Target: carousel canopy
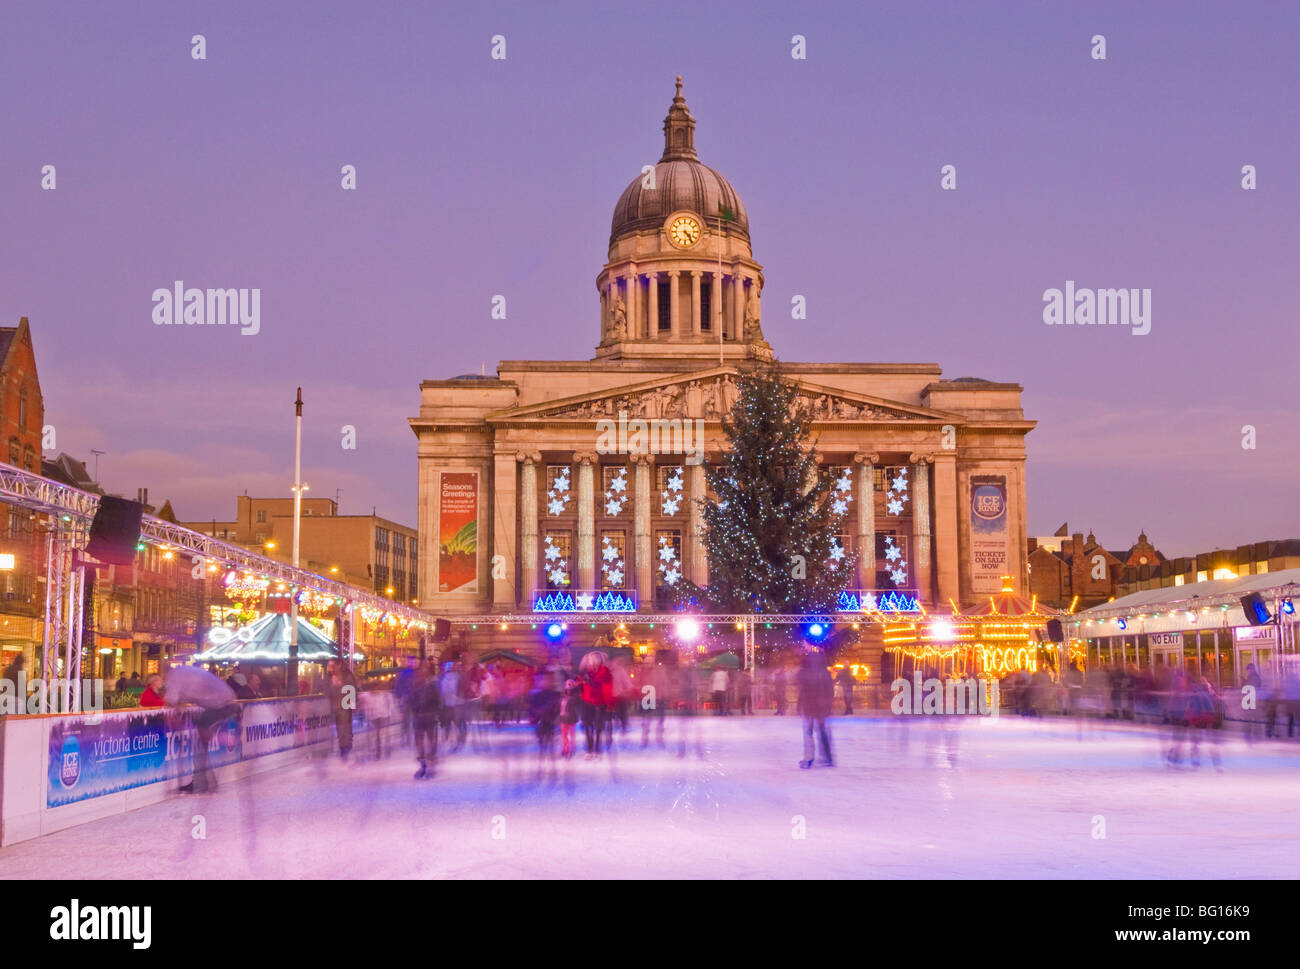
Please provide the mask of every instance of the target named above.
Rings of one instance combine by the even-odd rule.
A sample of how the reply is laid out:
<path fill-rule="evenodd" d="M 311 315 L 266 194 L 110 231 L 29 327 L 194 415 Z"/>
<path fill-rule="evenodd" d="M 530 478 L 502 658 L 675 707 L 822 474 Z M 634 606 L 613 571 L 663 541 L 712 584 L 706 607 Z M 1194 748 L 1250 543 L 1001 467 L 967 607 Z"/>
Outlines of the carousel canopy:
<path fill-rule="evenodd" d="M 261 617 L 249 625 L 235 630 L 218 627 L 209 631 L 205 649 L 193 657 L 199 662 L 240 662 L 245 661 L 286 662 L 290 659 L 290 615 L 272 613 Z M 341 658 L 337 645 L 319 629 L 300 616 L 298 620 L 298 660 L 306 662 L 320 662 Z"/>
<path fill-rule="evenodd" d="M 987 605 L 976 615 L 980 617 L 987 616 L 994 616 L 1031 619 L 1039 617 L 1054 617 L 1064 615 L 1063 611 L 1037 604 L 1036 598 L 1029 598 L 1016 594 L 1010 582 L 1004 579 L 1003 589 L 1000 594 L 989 596 Z"/>

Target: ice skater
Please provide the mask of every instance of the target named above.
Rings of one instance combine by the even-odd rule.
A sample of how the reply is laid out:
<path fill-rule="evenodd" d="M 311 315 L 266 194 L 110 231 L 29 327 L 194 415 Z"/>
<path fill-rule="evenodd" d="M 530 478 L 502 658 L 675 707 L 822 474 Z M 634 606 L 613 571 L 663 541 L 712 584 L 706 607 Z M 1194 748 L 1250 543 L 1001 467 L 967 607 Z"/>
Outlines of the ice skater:
<path fill-rule="evenodd" d="M 409 686 L 407 700 L 411 715 L 417 761 L 420 767 L 414 776 L 416 780 L 433 777 L 435 769 L 443 703 L 436 661 L 429 657 L 415 674 Z"/>
<path fill-rule="evenodd" d="M 190 705 L 198 708 L 193 720 L 197 738 L 193 745 L 194 766 L 190 782 L 178 788 L 186 793 L 214 793 L 217 787 L 215 775 L 208 769 L 208 751 L 213 736 L 221 724 L 240 713 L 240 708 L 233 690 L 223 679 L 198 666 L 174 666 L 168 673 L 164 685 L 164 702 L 168 707 L 175 708 Z"/>
<path fill-rule="evenodd" d="M 834 767 L 827 719 L 830 714 L 833 701 L 833 682 L 820 651 L 812 651 L 805 655 L 802 666 L 797 676 L 798 711 L 803 720 L 804 744 L 804 755 L 798 766 L 806 770 L 813 766 L 815 748 L 814 735 L 820 738 L 822 765 Z"/>

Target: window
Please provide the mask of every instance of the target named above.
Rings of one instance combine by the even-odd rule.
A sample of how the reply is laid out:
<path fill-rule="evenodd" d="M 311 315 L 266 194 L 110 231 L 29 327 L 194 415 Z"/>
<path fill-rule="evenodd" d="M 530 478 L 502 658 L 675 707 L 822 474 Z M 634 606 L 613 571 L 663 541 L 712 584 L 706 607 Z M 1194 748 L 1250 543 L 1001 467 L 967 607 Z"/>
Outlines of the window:
<path fill-rule="evenodd" d="M 1269 564 L 1267 560 L 1262 560 L 1255 563 L 1255 574 L 1266 574 L 1269 570 Z"/>
<path fill-rule="evenodd" d="M 674 592 L 681 584 L 684 574 L 682 559 L 682 532 L 677 529 L 661 529 L 655 531 L 655 539 L 653 548 L 655 579 L 655 602 L 657 607 L 665 607 L 672 601 Z"/>
<path fill-rule="evenodd" d="M 267 519 L 267 514 L 265 510 L 258 510 L 257 512 L 256 519 L 258 523 L 266 523 Z"/>
<path fill-rule="evenodd" d="M 889 530 L 876 532 L 875 562 L 876 566 L 875 589 L 880 590 L 889 590 L 899 588 L 906 588 L 911 577 L 911 569 L 908 554 L 908 537 Z M 895 574 L 900 571 L 904 573 L 901 577 L 902 581 L 895 581 Z M 891 546 L 898 551 L 891 553 Z"/>
<path fill-rule="evenodd" d="M 9 446 L 9 464 L 16 466 L 20 466 L 21 448 L 19 440 L 15 437 L 10 439 Z"/>
<path fill-rule="evenodd" d="M 660 491 L 670 490 L 670 486 L 675 476 L 684 478 L 683 468 L 679 465 L 664 465 L 656 467 L 657 482 L 657 486 Z"/>
<path fill-rule="evenodd" d="M 406 536 L 400 533 L 393 532 L 393 550 L 395 559 L 398 560 L 405 557 L 406 553 Z"/>
<path fill-rule="evenodd" d="M 25 388 L 20 392 L 18 423 L 21 430 L 27 430 L 28 395 Z"/>
<path fill-rule="evenodd" d="M 375 587 L 376 591 L 382 594 L 388 586 L 389 572 L 387 565 L 381 565 L 377 564 L 374 571 L 375 577 Z"/>
<path fill-rule="evenodd" d="M 554 531 L 547 531 L 544 538 L 542 567 L 545 575 L 545 587 L 549 590 L 565 589 L 571 586 L 572 566 L 572 536 L 570 532 Z"/>
<path fill-rule="evenodd" d="M 600 543 L 597 548 L 600 567 L 602 588 L 624 588 L 628 582 L 628 563 L 626 551 L 626 532 L 622 530 L 603 530 L 600 535 Z"/>
<path fill-rule="evenodd" d="M 29 444 L 24 447 L 24 467 L 29 471 L 35 473 L 39 472 L 39 468 L 36 466 L 35 457 L 35 453 L 33 447 Z"/>
<path fill-rule="evenodd" d="M 705 331 L 711 331 L 712 317 L 711 306 L 712 289 L 711 278 L 701 278 L 700 297 L 701 328 Z"/>
<path fill-rule="evenodd" d="M 658 299 L 657 308 L 658 318 L 657 325 L 659 331 L 667 331 L 671 329 L 671 300 L 673 296 L 670 282 L 658 282 L 657 299 Z"/>

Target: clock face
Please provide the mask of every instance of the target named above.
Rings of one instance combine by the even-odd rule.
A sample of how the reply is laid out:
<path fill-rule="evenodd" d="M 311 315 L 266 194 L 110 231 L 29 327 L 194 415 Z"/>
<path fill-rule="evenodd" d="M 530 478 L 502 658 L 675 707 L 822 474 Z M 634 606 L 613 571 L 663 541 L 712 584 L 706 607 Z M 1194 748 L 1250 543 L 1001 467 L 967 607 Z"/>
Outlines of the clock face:
<path fill-rule="evenodd" d="M 700 223 L 694 218 L 687 216 L 679 216 L 672 221 L 669 227 L 668 234 L 671 242 L 681 248 L 687 248 L 694 245 L 700 238 L 702 229 Z"/>

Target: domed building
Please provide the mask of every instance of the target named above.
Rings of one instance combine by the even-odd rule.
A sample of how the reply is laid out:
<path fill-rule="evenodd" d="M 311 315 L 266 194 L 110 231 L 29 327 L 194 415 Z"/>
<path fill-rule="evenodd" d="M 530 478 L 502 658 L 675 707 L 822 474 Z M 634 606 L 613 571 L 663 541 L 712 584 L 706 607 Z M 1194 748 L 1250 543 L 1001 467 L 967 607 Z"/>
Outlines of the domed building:
<path fill-rule="evenodd" d="M 706 495 L 705 462 L 726 443 L 719 421 L 736 399 L 736 376 L 744 366 L 774 357 L 761 329 L 763 271 L 752 250 L 749 212 L 729 179 L 699 160 L 695 125 L 679 78 L 663 127 L 664 154 L 632 180 L 614 205 L 607 259 L 597 276 L 599 340 L 591 359 L 576 361 L 501 361 L 493 378 L 474 375 L 423 381 L 419 415 L 409 420 L 418 441 L 421 606 L 475 629 L 474 647 L 542 648 L 541 636 L 519 617 L 567 612 L 600 625 L 618 618 L 633 627 L 666 608 L 674 584 L 684 578 L 707 584 L 709 572 L 696 500 Z M 1022 415 L 1020 386 L 972 378 L 944 380 L 938 364 L 791 362 L 783 356 L 782 365 L 812 410 L 820 458 L 839 483 L 848 511 L 840 544 L 857 556 L 857 574 L 847 578 L 842 604 L 847 611 L 888 603 L 918 604 L 928 610 L 978 602 L 1001 591 L 1005 574 L 1025 588 L 1025 435 L 1035 426 Z M 627 449 L 624 431 L 640 422 L 650 431 L 647 447 Z"/>

